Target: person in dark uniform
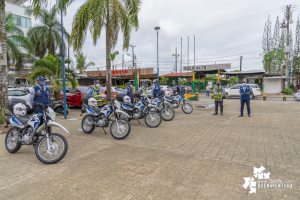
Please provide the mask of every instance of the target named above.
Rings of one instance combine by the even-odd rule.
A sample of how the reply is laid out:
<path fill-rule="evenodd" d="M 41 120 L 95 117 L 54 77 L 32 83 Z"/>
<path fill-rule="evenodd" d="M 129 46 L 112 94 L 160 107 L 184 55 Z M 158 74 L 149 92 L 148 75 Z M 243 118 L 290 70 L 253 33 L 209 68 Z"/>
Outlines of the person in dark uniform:
<path fill-rule="evenodd" d="M 38 85 L 34 87 L 34 91 L 36 92 L 38 91 L 40 92 L 40 96 L 34 98 L 34 102 L 41 103 L 45 106 L 48 106 L 50 103 L 49 96 L 50 98 L 50 90 L 49 88 L 44 85 L 46 85 L 45 80 L 46 80 L 43 76 L 39 76 L 37 80 L 37 83 Z M 41 108 L 37 107 L 35 109 L 35 113 L 37 114 L 42 112 Z"/>
<path fill-rule="evenodd" d="M 157 98 L 159 95 L 160 91 L 160 87 L 159 80 L 156 80 L 156 83 L 153 85 L 152 90 L 152 94 L 154 98 Z"/>
<path fill-rule="evenodd" d="M 133 88 L 131 82 L 129 82 L 128 81 L 127 86 L 124 90 L 125 95 L 129 96 L 131 99 L 131 103 L 133 104 L 134 103 Z"/>
<path fill-rule="evenodd" d="M 180 93 L 181 88 L 180 90 L 180 84 L 178 82 L 177 89 L 177 94 L 181 94 Z"/>
<path fill-rule="evenodd" d="M 246 81 L 244 80 L 243 80 L 242 84 L 239 89 L 239 92 L 241 95 L 240 99 L 241 103 L 241 107 L 240 112 L 242 113 L 238 116 L 241 117 L 243 116 L 243 112 L 245 103 L 246 103 L 248 115 L 248 117 L 251 117 L 250 112 L 250 96 L 253 92 L 253 90 L 251 86 L 247 85 Z"/>

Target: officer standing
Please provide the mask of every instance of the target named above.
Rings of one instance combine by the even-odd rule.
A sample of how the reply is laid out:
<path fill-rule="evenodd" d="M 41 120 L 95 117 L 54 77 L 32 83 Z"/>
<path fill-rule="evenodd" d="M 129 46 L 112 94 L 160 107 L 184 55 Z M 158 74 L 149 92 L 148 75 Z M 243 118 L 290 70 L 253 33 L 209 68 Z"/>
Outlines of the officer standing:
<path fill-rule="evenodd" d="M 134 103 L 133 88 L 131 82 L 129 82 L 128 81 L 127 86 L 124 90 L 125 95 L 129 96 L 131 99 L 131 103 L 133 104 Z"/>
<path fill-rule="evenodd" d="M 146 82 L 144 81 L 143 80 L 142 85 L 139 89 L 139 92 L 141 92 L 145 94 L 146 94 L 147 91 L 145 90 L 147 90 L 146 86 Z"/>
<path fill-rule="evenodd" d="M 34 91 L 37 92 L 39 91 L 40 93 L 39 97 L 34 97 L 34 102 L 42 104 L 45 106 L 48 106 L 50 103 L 49 99 L 50 95 L 50 90 L 49 88 L 44 85 L 46 85 L 45 80 L 46 80 L 43 76 L 39 76 L 37 80 L 37 83 L 38 85 L 34 87 Z M 35 109 L 35 113 L 37 114 L 42 112 L 41 108 L 37 107 Z"/>
<path fill-rule="evenodd" d="M 157 98 L 159 95 L 160 91 L 160 87 L 159 80 L 156 80 L 156 81 L 152 88 L 152 94 L 154 98 Z"/>
<path fill-rule="evenodd" d="M 103 98 L 102 96 L 100 87 L 99 87 L 96 85 L 100 82 L 98 80 L 94 80 L 94 85 L 90 88 L 88 89 L 87 94 L 93 95 L 97 102 L 97 107 L 102 106 Z"/>
<path fill-rule="evenodd" d="M 215 108 L 215 113 L 212 115 L 218 115 L 218 106 L 220 106 L 221 114 L 223 117 L 223 96 L 225 93 L 225 89 L 221 85 L 220 81 L 217 81 L 217 86 L 214 87 L 214 91 L 212 92 L 214 92 Z"/>
<path fill-rule="evenodd" d="M 181 92 L 180 93 L 181 95 L 185 95 L 186 93 L 186 91 L 183 85 L 181 88 Z"/>
<path fill-rule="evenodd" d="M 181 94 L 180 93 L 181 88 L 180 90 L 180 84 L 178 82 L 177 89 L 177 94 Z"/>
<path fill-rule="evenodd" d="M 241 115 L 240 113 L 239 117 L 243 117 L 244 104 L 246 103 L 247 107 L 248 117 L 251 117 L 250 112 L 250 96 L 253 92 L 253 90 L 251 86 L 247 85 L 246 81 L 244 80 L 241 82 L 244 83 L 240 86 L 239 91 L 239 92 L 241 95 L 240 99 L 241 103 L 241 111 L 240 109 Z"/>

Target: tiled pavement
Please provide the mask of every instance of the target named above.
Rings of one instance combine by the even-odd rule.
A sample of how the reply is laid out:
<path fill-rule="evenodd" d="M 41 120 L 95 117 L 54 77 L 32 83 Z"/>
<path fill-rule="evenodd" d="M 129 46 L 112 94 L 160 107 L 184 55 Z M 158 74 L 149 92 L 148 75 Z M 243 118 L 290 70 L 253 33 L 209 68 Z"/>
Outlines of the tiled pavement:
<path fill-rule="evenodd" d="M 5 135 L 0 135 L 0 199 L 138 199 L 257 199 L 300 199 L 299 183 L 300 179 L 300 102 L 273 102 L 251 101 L 252 117 L 238 118 L 239 112 L 239 100 L 225 100 L 224 116 L 212 116 L 213 110 L 199 110 L 194 108 L 194 112 L 189 115 L 184 114 L 180 109 L 176 109 L 176 117 L 170 122 L 163 121 L 159 128 L 153 129 L 148 128 L 142 119 L 141 124 L 136 121 L 131 122 L 132 130 L 129 136 L 125 140 L 119 141 L 112 138 L 110 134 L 104 135 L 102 128 L 96 128 L 94 132 L 89 135 L 79 131 L 81 120 L 78 109 L 72 109 L 69 117 L 79 119 L 74 121 L 65 121 L 57 117 L 57 122 L 62 123 L 72 134 L 68 135 L 58 129 L 53 130 L 64 135 L 68 139 L 69 149 L 65 158 L 56 165 L 44 165 L 37 160 L 32 146 L 24 146 L 15 154 L 9 154 L 4 147 L 4 141 Z M 266 168 L 265 172 L 271 172 L 270 179 L 292 180 L 292 188 L 281 190 L 268 191 L 260 188 L 253 194 L 249 194 L 249 188 L 245 189 L 241 186 L 245 183 L 243 177 L 253 177 L 253 167 L 258 167 L 262 165 Z M 192 104 L 196 105 L 213 103 L 209 98 Z"/>

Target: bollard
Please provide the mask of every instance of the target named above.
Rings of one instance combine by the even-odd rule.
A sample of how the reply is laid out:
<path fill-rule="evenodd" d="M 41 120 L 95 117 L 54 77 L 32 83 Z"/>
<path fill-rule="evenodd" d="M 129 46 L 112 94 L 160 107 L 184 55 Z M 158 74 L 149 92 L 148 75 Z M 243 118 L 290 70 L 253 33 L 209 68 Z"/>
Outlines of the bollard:
<path fill-rule="evenodd" d="M 211 99 L 214 99 L 214 95 L 213 96 L 212 94 Z"/>
<path fill-rule="evenodd" d="M 230 98 L 230 95 L 227 95 L 227 100 L 231 99 Z"/>
<path fill-rule="evenodd" d="M 283 101 L 286 101 L 286 96 L 283 96 Z"/>
<path fill-rule="evenodd" d="M 266 101 L 266 95 L 264 95 L 263 98 L 264 101 Z"/>

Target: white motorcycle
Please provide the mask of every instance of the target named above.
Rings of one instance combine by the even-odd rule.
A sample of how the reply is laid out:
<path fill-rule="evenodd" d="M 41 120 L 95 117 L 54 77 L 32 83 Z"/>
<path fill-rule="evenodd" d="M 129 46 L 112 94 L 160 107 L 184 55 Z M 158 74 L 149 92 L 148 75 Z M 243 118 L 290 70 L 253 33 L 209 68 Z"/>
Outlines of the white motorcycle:
<path fill-rule="evenodd" d="M 6 135 L 5 143 L 6 148 L 9 153 L 16 153 L 20 149 L 22 145 L 33 145 L 37 158 L 42 162 L 46 164 L 53 164 L 58 162 L 63 159 L 66 154 L 68 149 L 68 145 L 67 141 L 64 136 L 57 133 L 52 133 L 51 127 L 55 126 L 59 127 L 68 133 L 69 133 L 63 126 L 55 122 L 55 112 L 49 107 L 45 107 L 43 104 L 35 103 L 42 111 L 42 113 L 34 114 L 31 118 L 27 115 L 23 116 L 15 115 L 12 111 L 14 104 L 19 100 L 15 99 L 10 99 L 7 103 L 7 108 L 11 110 L 11 114 L 5 114 L 9 116 L 5 118 L 5 122 L 12 125 L 13 127 L 9 129 Z M 40 92 L 36 92 L 35 96 L 39 97 Z"/>
<path fill-rule="evenodd" d="M 188 114 L 192 113 L 193 109 L 193 105 L 192 107 L 191 102 L 190 100 L 186 98 L 184 94 L 178 95 L 178 94 L 179 93 L 175 93 L 177 94 L 175 97 L 166 97 L 166 101 L 167 101 L 172 104 L 173 109 L 174 108 L 178 108 L 181 104 L 182 102 L 182 111 L 187 114 Z"/>

